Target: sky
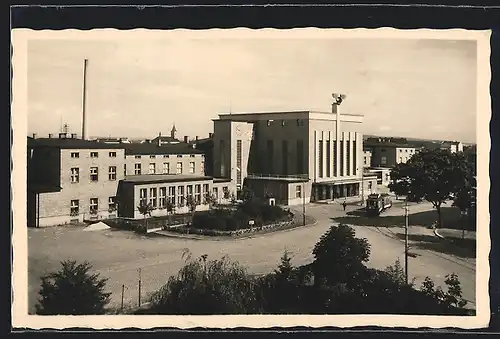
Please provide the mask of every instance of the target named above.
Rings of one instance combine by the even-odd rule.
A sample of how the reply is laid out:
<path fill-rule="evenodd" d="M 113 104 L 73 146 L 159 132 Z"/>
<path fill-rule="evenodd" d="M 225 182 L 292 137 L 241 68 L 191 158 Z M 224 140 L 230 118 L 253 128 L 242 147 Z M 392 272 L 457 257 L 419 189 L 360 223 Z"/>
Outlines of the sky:
<path fill-rule="evenodd" d="M 213 120 L 221 113 L 302 110 L 331 111 L 331 92 L 344 93 L 348 96 L 341 106 L 342 113 L 364 114 L 363 133 L 368 134 L 476 142 L 476 113 L 477 46 L 475 40 L 359 39 L 243 39 L 227 38 L 169 39 L 160 40 L 29 40 L 28 45 L 28 132 L 41 136 L 61 131 L 61 122 L 69 124 L 70 132 L 81 134 L 83 59 L 88 58 L 87 85 L 88 135 L 139 138 L 153 138 L 159 134 L 168 135 L 174 122 L 180 139 L 184 135 L 206 137 L 213 128 Z"/>

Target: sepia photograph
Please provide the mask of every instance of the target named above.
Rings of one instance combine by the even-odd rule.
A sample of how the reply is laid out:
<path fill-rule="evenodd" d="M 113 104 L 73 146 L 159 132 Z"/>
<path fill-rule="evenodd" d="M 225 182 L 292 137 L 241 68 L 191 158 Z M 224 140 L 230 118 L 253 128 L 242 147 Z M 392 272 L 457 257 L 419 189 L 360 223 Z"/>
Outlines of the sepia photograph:
<path fill-rule="evenodd" d="M 13 31 L 13 171 L 15 179 L 13 249 L 14 256 L 13 299 L 18 322 L 25 326 L 62 328 L 75 325 L 98 328 L 155 327 L 188 327 L 275 326 L 375 325 L 416 327 L 485 326 L 489 320 L 489 173 L 489 31 L 362 29 L 358 30 L 310 29 L 270 30 L 235 29 L 190 31 L 107 30 Z"/>

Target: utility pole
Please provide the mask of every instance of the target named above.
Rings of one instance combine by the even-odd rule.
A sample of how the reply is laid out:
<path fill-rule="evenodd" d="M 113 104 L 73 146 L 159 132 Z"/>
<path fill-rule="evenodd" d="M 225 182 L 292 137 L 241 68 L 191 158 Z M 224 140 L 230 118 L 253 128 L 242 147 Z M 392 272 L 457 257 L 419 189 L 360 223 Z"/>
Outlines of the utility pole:
<path fill-rule="evenodd" d="M 405 275 L 406 283 L 407 285 L 409 280 L 408 273 L 408 225 L 408 209 L 407 198 L 405 198 Z"/>
<path fill-rule="evenodd" d="M 138 287 L 138 305 L 140 308 L 141 304 L 141 268 L 139 268 L 138 271 L 139 276 Z"/>
<path fill-rule="evenodd" d="M 363 208 L 364 204 L 364 169 L 362 166 L 361 171 L 361 205 Z"/>

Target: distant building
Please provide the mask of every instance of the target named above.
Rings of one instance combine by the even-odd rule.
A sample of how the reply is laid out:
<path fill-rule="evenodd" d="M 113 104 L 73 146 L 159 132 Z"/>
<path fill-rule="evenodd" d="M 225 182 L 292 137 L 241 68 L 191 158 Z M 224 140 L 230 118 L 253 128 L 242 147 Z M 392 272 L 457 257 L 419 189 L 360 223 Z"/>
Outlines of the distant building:
<path fill-rule="evenodd" d="M 406 144 L 402 144 L 391 142 L 370 142 L 366 141 L 364 145 L 365 150 L 371 151 L 371 167 L 392 167 L 399 163 L 405 163 L 414 155 L 416 151 L 415 147 Z"/>
<path fill-rule="evenodd" d="M 171 135 L 169 136 L 162 136 L 161 131 L 158 136 L 151 140 L 149 142 L 155 145 L 160 146 L 166 145 L 179 144 L 181 141 L 176 138 L 176 134 L 177 130 L 176 129 L 175 124 L 174 124 L 171 131 Z"/>
<path fill-rule="evenodd" d="M 447 150 L 448 150 L 452 153 L 463 152 L 463 146 L 462 142 L 456 141 L 445 141 L 440 144 L 440 149 Z"/>
<path fill-rule="evenodd" d="M 363 153 L 363 167 L 365 168 L 369 168 L 371 165 L 371 159 L 372 155 L 370 150 L 364 150 Z"/>

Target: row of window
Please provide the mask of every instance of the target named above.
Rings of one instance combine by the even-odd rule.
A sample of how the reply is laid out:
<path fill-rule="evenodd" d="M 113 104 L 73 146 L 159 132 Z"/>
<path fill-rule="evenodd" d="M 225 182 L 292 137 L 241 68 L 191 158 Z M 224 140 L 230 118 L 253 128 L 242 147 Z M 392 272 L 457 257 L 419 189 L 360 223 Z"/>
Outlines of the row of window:
<path fill-rule="evenodd" d="M 76 167 L 70 169 L 71 175 L 71 183 L 79 183 L 80 181 L 80 168 Z M 89 178 L 91 182 L 97 182 L 99 178 L 99 172 L 98 167 L 90 167 Z M 109 166 L 108 169 L 108 180 L 113 181 L 117 180 L 117 170 L 116 166 Z"/>
<path fill-rule="evenodd" d="M 202 203 L 207 204 L 207 200 L 209 192 L 209 184 L 196 184 L 194 185 L 187 185 L 163 187 L 141 188 L 139 192 L 140 205 L 148 204 L 155 208 L 165 208 L 168 202 L 174 206 L 179 207 L 185 206 L 187 197 L 193 197 L 198 204 Z M 225 199 L 229 199 L 229 191 L 228 187 L 223 187 L 223 195 Z M 214 197 L 218 197 L 218 188 L 214 187 L 212 190 L 212 194 Z"/>
<path fill-rule="evenodd" d="M 114 151 L 110 151 L 109 153 L 108 151 L 108 156 L 112 158 L 116 158 L 117 154 L 118 153 Z M 71 158 L 79 158 L 80 156 L 80 152 L 71 152 Z M 98 158 L 99 156 L 99 152 L 97 152 L 93 151 L 95 152 L 90 152 L 90 157 L 93 158 Z"/>
<path fill-rule="evenodd" d="M 141 159 L 142 157 L 142 155 L 135 155 L 136 160 L 137 159 Z M 149 155 L 149 158 L 153 158 L 153 159 L 157 157 L 157 155 Z M 177 158 L 181 158 L 185 155 L 181 154 L 179 154 L 178 153 Z M 170 158 L 170 155 L 166 154 L 167 155 L 163 155 L 163 158 Z M 193 158 L 197 155 L 193 154 L 188 155 L 192 158 Z"/>
<path fill-rule="evenodd" d="M 77 216 L 81 213 L 80 208 L 80 200 L 76 199 L 70 201 L 70 215 L 73 216 Z M 99 199 L 97 198 L 90 198 L 89 203 L 89 213 L 92 214 L 96 214 L 99 210 Z M 108 198 L 108 211 L 113 213 L 116 209 L 116 197 L 113 196 Z"/>
<path fill-rule="evenodd" d="M 161 173 L 157 172 L 156 163 L 151 163 L 149 164 L 148 173 L 151 174 L 159 174 Z M 142 173 L 142 164 L 137 162 L 134 166 L 134 174 L 137 175 L 141 175 Z M 163 163 L 162 174 L 169 174 L 171 173 L 170 168 L 170 164 L 168 163 Z M 183 163 L 181 162 L 177 162 L 176 167 L 176 174 L 183 174 Z M 189 172 L 187 173 L 194 174 L 195 172 L 195 162 L 190 162 L 189 165 Z"/>
<path fill-rule="evenodd" d="M 296 119 L 295 124 L 296 122 L 296 126 L 304 126 L 304 120 L 298 119 Z M 280 120 L 281 126 L 287 126 L 290 120 Z M 270 126 L 274 124 L 275 122 L 275 120 L 267 120 L 267 126 Z"/>
<path fill-rule="evenodd" d="M 318 175 L 320 178 L 325 177 L 352 175 L 356 175 L 357 169 L 357 150 L 356 141 L 345 141 L 345 150 L 344 147 L 344 141 L 340 141 L 340 168 L 337 168 L 336 164 L 337 160 L 337 142 L 328 140 L 324 141 L 319 139 L 318 144 Z M 326 159 L 326 174 L 323 170 L 323 165 Z M 323 144 L 325 141 L 326 157 L 323 150 Z M 344 163 L 342 160 L 345 156 L 346 162 L 346 168 L 344 168 Z M 333 163 L 331 160 L 331 151 L 333 151 Z M 352 157 L 352 169 L 351 166 L 351 155 Z M 352 144 L 352 155 L 351 152 L 351 142 Z M 366 164 L 366 157 L 365 162 Z"/>

